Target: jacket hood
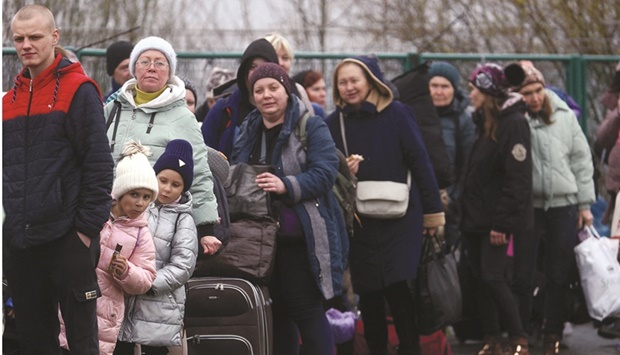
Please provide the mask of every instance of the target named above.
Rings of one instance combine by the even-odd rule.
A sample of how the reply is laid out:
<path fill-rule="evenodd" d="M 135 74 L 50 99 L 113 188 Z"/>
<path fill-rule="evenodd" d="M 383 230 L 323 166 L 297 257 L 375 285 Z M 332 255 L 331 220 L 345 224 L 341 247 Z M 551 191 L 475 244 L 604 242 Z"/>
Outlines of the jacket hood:
<path fill-rule="evenodd" d="M 126 216 L 122 216 L 114 219 L 112 219 L 112 223 L 117 226 L 120 225 L 124 228 L 139 228 L 148 226 L 148 221 L 146 215 L 146 209 L 141 215 L 134 219 L 131 219 Z M 112 214 L 109 215 L 112 216 Z"/>
<path fill-rule="evenodd" d="M 49 81 L 56 80 L 58 85 L 61 76 L 73 72 L 86 76 L 82 66 L 79 62 L 72 62 L 57 53 L 54 62 L 42 72 L 34 79 L 33 86 L 43 85 Z M 30 74 L 28 67 L 24 67 L 19 74 L 15 78 L 12 93 L 12 102 L 16 101 L 17 89 L 23 85 L 30 86 Z M 55 92 L 50 106 L 54 106 L 58 92 Z M 95 86 L 101 98 L 101 92 L 99 86 L 95 84 Z"/>
<path fill-rule="evenodd" d="M 364 70 L 371 82 L 370 82 L 373 88 L 366 99 L 366 101 L 372 104 L 376 107 L 377 112 L 380 112 L 384 109 L 394 100 L 394 96 L 390 87 L 386 84 L 377 59 L 369 56 L 354 56 L 356 57 L 347 58 L 340 62 L 336 67 L 334 71 L 333 86 L 333 96 L 334 102 L 338 107 L 342 108 L 347 105 L 342 99 L 339 94 L 337 82 L 337 76 L 339 68 L 346 63 L 353 63 L 358 65 Z"/>
<path fill-rule="evenodd" d="M 523 99 L 522 95 L 514 92 L 510 92 L 504 101 L 501 107 L 501 116 L 507 115 L 515 111 L 518 111 L 525 114 L 527 107 Z M 485 118 L 483 113 L 481 109 L 475 110 L 472 114 L 472 118 L 478 130 L 483 130 Z"/>
<path fill-rule="evenodd" d="M 242 127 L 237 138 L 231 154 L 231 164 L 234 164 L 239 161 L 239 156 L 242 152 L 244 143 L 238 143 L 254 139 L 251 135 L 259 129 L 262 121 L 262 116 L 258 109 L 255 109 L 249 113 L 243 124 L 243 125 L 247 125 L 248 129 Z M 294 95 L 290 95 L 287 101 L 287 106 L 285 116 L 280 135 L 286 136 L 292 133 L 298 122 L 308 109 L 306 107 L 302 100 Z"/>
<path fill-rule="evenodd" d="M 507 111 L 511 111 L 514 109 L 519 109 L 517 110 L 525 109 L 526 105 L 523 99 L 523 96 L 517 93 L 513 92 L 512 92 L 510 93 L 509 93 L 501 108 L 502 112 Z"/>
<path fill-rule="evenodd" d="M 163 209 L 172 213 L 186 213 L 193 214 L 192 206 L 193 200 L 191 193 L 187 191 L 182 194 L 180 199 L 178 203 L 174 204 L 169 204 L 161 205 L 156 202 L 151 203 L 149 209 L 155 208 L 156 209 L 160 207 Z"/>
<path fill-rule="evenodd" d="M 278 64 L 279 63 L 277 54 L 272 44 L 264 38 L 261 38 L 250 43 L 242 55 L 241 62 L 237 72 L 237 87 L 241 90 L 242 94 L 248 97 L 249 93 L 247 85 L 247 76 L 252 60 L 257 57 L 260 57 L 269 62 Z"/>

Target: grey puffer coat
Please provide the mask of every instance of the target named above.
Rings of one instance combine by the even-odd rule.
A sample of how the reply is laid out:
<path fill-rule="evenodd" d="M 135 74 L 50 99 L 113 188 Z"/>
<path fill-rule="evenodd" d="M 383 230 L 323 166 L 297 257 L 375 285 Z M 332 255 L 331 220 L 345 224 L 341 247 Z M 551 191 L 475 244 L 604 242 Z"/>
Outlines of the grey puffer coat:
<path fill-rule="evenodd" d="M 190 192 L 185 192 L 178 204 L 165 205 L 153 204 L 149 207 L 147 215 L 150 229 L 156 249 L 156 261 L 157 275 L 150 290 L 145 294 L 131 297 L 126 300 L 126 312 L 119 336 L 119 340 L 153 346 L 181 346 L 180 332 L 182 328 L 185 308 L 185 290 L 183 286 L 189 279 L 194 269 L 198 251 L 198 241 L 196 228 L 192 215 L 192 200 Z"/>

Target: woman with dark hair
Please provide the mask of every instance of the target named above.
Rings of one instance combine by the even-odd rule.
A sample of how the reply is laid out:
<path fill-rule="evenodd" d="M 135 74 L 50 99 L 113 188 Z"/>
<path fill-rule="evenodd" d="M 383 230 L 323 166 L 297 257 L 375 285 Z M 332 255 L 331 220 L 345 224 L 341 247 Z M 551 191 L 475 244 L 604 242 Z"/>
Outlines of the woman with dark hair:
<path fill-rule="evenodd" d="M 504 70 L 496 64 L 484 64 L 476 69 L 470 77 L 470 100 L 475 111 L 472 116 L 477 127 L 478 137 L 474 144 L 465 168 L 463 187 L 461 233 L 474 279 L 475 288 L 478 292 L 479 311 L 485 337 L 485 343 L 478 355 L 504 355 L 501 342 L 502 330 L 500 323 L 506 328 L 510 338 L 510 354 L 528 354 L 528 343 L 523 331 L 517 303 L 513 296 L 506 276 L 509 258 L 507 252 L 510 239 L 518 240 L 531 235 L 532 217 L 532 161 L 530 147 L 530 131 L 525 114 L 526 106 L 520 94 L 508 93 L 510 86 L 519 85 L 525 76 L 519 65 L 510 65 Z"/>

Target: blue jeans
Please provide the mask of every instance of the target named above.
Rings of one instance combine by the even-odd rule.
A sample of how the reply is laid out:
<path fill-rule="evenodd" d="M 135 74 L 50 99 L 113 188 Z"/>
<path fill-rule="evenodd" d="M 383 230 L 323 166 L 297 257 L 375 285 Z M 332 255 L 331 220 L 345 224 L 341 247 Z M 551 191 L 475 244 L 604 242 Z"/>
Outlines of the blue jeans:
<path fill-rule="evenodd" d="M 295 242 L 278 244 L 274 269 L 269 286 L 270 294 L 273 300 L 272 308 L 273 314 L 273 330 L 274 348 L 273 355 L 292 355 L 299 354 L 300 349 L 299 338 L 303 342 L 302 354 L 321 354 L 332 355 L 334 351 L 334 342 L 330 325 L 326 317 L 323 304 L 324 298 L 311 273 L 305 241 L 301 240 Z"/>

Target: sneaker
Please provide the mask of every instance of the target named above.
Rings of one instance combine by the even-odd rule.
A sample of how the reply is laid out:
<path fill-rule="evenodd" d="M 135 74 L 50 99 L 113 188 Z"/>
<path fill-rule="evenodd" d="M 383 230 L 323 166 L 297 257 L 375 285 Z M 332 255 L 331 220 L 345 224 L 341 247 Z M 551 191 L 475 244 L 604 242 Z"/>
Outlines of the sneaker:
<path fill-rule="evenodd" d="M 560 346 L 560 340 L 559 336 L 551 334 L 549 334 L 544 336 L 544 354 L 547 355 L 552 355 L 559 354 Z"/>

